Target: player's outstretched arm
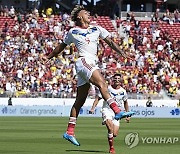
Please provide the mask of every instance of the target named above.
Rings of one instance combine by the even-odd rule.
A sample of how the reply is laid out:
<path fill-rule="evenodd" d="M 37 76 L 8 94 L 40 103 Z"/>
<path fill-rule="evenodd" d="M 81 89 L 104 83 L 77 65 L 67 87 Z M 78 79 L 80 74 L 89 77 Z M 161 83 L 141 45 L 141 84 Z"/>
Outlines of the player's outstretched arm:
<path fill-rule="evenodd" d="M 48 56 L 44 56 L 40 58 L 41 63 L 45 64 L 43 63 L 49 63 L 50 59 L 54 57 L 55 56 L 56 56 L 61 52 L 62 52 L 67 45 L 64 43 L 62 43 L 58 45 Z"/>
<path fill-rule="evenodd" d="M 130 111 L 129 110 L 129 107 L 128 102 L 126 99 L 124 102 L 124 107 L 126 112 Z M 130 117 L 126 117 L 125 120 L 128 124 L 130 121 Z"/>
<path fill-rule="evenodd" d="M 119 54 L 125 58 L 133 59 L 129 56 L 130 55 L 128 55 L 121 49 L 120 48 L 114 41 L 113 43 L 113 40 L 108 37 L 107 36 L 104 40 L 109 46 Z"/>
<path fill-rule="evenodd" d="M 97 105 L 101 99 L 99 96 L 96 96 L 92 106 L 90 110 L 90 113 L 93 114 L 94 112 L 94 110 Z"/>
<path fill-rule="evenodd" d="M 67 45 L 68 44 L 66 44 L 63 42 L 57 46 L 47 57 L 47 59 L 49 59 L 53 58 L 53 57 L 58 55 L 58 54 L 62 52 Z"/>
<path fill-rule="evenodd" d="M 129 107 L 128 102 L 126 99 L 124 102 L 124 107 L 126 112 L 130 111 L 129 110 Z"/>

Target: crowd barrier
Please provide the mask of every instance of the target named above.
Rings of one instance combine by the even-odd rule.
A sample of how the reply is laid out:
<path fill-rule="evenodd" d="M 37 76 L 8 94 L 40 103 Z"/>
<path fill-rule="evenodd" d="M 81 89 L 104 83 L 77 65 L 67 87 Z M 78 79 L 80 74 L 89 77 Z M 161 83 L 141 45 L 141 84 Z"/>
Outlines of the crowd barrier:
<path fill-rule="evenodd" d="M 56 116 L 60 117 L 64 117 L 69 116 L 69 111 L 70 113 L 71 106 L 59 105 L 61 106 L 0 106 L 0 116 L 45 116 L 52 117 L 50 116 L 56 117 Z M 139 118 L 180 118 L 180 108 L 174 107 L 130 107 L 130 110 L 135 112 L 135 113 L 134 117 Z M 95 110 L 94 114 L 90 114 L 89 111 L 91 107 L 92 106 L 83 106 L 80 110 L 80 117 L 101 117 L 101 107 L 97 107 Z"/>
<path fill-rule="evenodd" d="M 72 104 L 74 103 L 74 99 L 59 99 L 53 98 L 55 99 L 41 98 L 13 98 L 12 101 L 12 106 L 8 106 L 7 104 L 8 102 L 8 98 L 4 98 L 0 99 L 0 116 L 60 116 L 64 117 L 65 116 L 69 116 L 69 114 Z M 177 104 L 178 100 L 153 100 L 153 107 L 146 107 L 146 101 L 148 100 L 131 100 L 130 98 L 129 102 L 130 110 L 135 112 L 135 116 L 133 117 L 142 118 L 180 118 L 180 108 L 177 107 Z M 80 116 L 89 117 L 101 117 L 101 108 L 103 101 L 100 101 L 98 105 L 95 110 L 94 114 L 89 114 L 89 110 L 91 109 L 92 104 L 94 100 L 92 99 L 87 99 L 87 100 L 83 107 L 81 108 L 79 117 Z"/>
<path fill-rule="evenodd" d="M 32 105 L 45 105 L 56 106 L 63 105 L 67 106 L 70 105 L 70 106 L 74 103 L 75 99 L 73 98 L 12 98 L 12 100 L 11 100 L 13 105 L 34 106 Z M 162 100 L 152 100 L 153 106 L 156 107 L 177 107 L 178 100 L 164 100 L 160 99 Z M 146 105 L 147 99 L 128 99 L 129 106 L 135 106 L 146 107 Z M 8 102 L 9 98 L 0 98 L 0 105 L 8 105 Z M 87 99 L 84 105 L 85 106 L 91 106 L 93 103 L 94 99 Z M 98 105 L 100 107 L 102 106 L 102 102 L 104 101 L 101 100 Z"/>

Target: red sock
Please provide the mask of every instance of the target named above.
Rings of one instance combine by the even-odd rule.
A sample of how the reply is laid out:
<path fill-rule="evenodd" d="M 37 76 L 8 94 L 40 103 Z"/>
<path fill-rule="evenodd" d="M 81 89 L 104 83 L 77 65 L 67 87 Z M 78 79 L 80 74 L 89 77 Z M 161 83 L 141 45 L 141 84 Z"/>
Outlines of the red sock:
<path fill-rule="evenodd" d="M 109 134 L 108 135 L 108 140 L 110 149 L 114 148 L 113 143 L 113 133 Z"/>
<path fill-rule="evenodd" d="M 113 113 L 119 113 L 121 111 L 119 107 L 118 108 L 117 104 L 113 98 L 109 98 L 108 100 L 107 98 L 107 102 L 112 110 L 115 112 Z"/>
<path fill-rule="evenodd" d="M 74 131 L 76 123 L 76 118 L 74 117 L 70 117 L 69 120 L 68 127 L 67 128 L 67 132 L 66 130 L 67 134 L 72 135 L 74 135 Z"/>

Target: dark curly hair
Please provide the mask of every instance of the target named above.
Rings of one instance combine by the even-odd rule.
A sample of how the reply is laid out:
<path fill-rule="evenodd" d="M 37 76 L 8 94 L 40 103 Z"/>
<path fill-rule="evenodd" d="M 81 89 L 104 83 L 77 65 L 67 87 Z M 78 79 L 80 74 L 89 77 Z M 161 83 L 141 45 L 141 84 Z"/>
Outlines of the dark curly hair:
<path fill-rule="evenodd" d="M 85 10 L 84 6 L 80 5 L 76 5 L 74 9 L 72 10 L 71 15 L 71 20 L 75 22 L 77 21 L 77 18 L 78 14 L 81 10 Z"/>

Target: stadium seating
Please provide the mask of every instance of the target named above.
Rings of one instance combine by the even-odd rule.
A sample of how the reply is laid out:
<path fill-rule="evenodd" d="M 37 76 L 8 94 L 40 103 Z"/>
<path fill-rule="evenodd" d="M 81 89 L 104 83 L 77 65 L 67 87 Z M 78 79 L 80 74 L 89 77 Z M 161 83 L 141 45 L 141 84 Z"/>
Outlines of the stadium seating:
<path fill-rule="evenodd" d="M 95 19 L 96 23 L 105 28 L 110 32 L 115 32 L 116 31 L 114 27 L 110 18 L 111 17 L 105 16 L 99 16 Z"/>
<path fill-rule="evenodd" d="M 160 30 L 163 31 L 168 31 L 170 35 L 172 35 L 173 38 L 180 38 L 180 23 L 175 23 L 171 25 L 165 22 L 163 22 L 159 24 Z M 140 24 L 141 28 L 147 27 L 151 27 L 150 26 L 152 23 L 152 21 L 141 21 Z M 134 33 L 133 27 L 130 33 L 131 37 L 132 35 L 133 37 Z M 134 27 L 134 23 L 131 23 L 131 26 Z M 150 37 L 151 37 L 151 35 L 147 36 Z"/>
<path fill-rule="evenodd" d="M 59 57 L 64 63 L 62 69 L 61 69 L 63 73 L 59 74 L 58 70 L 59 68 L 59 64 L 54 62 L 54 66 L 50 68 L 46 66 L 47 75 L 45 72 L 43 77 L 37 79 L 39 85 L 35 84 L 37 89 L 34 89 L 33 86 L 29 89 L 28 89 L 31 93 L 31 95 L 35 94 L 34 98 L 35 97 L 40 97 L 38 96 L 47 97 L 44 95 L 48 94 L 47 98 L 48 97 L 74 97 L 76 86 L 73 76 L 72 70 L 70 63 L 73 63 L 73 57 L 70 61 L 66 59 L 68 57 Z M 37 36 L 41 36 L 42 45 L 46 44 L 46 46 L 39 47 L 44 50 L 43 51 L 48 53 L 52 51 L 52 46 L 48 46 L 48 43 L 53 43 L 59 41 L 53 38 L 54 35 L 49 36 L 51 34 L 49 25 L 51 25 L 51 23 L 53 28 L 56 22 L 61 22 L 61 16 L 56 15 L 51 18 L 47 18 L 39 17 L 37 21 L 40 27 L 36 28 L 32 28 L 28 31 L 24 37 L 28 40 L 29 33 L 33 33 L 35 37 L 33 38 L 35 39 L 39 38 Z M 133 73 L 134 69 L 141 75 L 142 69 L 137 69 L 137 67 L 127 62 L 125 62 L 123 58 L 120 58 L 119 61 L 122 61 L 122 66 L 119 68 L 116 67 L 116 65 L 111 65 L 114 60 L 110 62 L 107 58 L 103 60 L 107 63 L 106 71 L 104 72 L 106 76 L 110 77 L 114 71 L 120 71 L 126 78 L 123 80 L 126 84 L 126 89 L 131 93 L 131 89 L 132 83 L 128 84 L 127 78 L 130 82 L 126 73 L 127 72 L 132 74 L 132 79 L 136 78 Z M 0 16 L 0 24 L 1 34 L 5 33 L 6 36 L 10 34 L 12 38 L 18 36 L 17 31 L 13 31 L 13 27 L 17 24 L 18 21 L 9 17 L 4 17 Z M 161 32 L 167 31 L 174 38 L 180 38 L 180 23 L 174 23 L 173 25 L 163 22 L 162 21 L 159 25 Z M 110 17 L 106 16 L 99 16 L 93 19 L 95 23 L 105 28 L 110 32 L 115 32 L 116 34 L 116 29 L 113 25 Z M 109 58 L 112 60 L 112 58 L 117 60 L 117 56 L 112 52 L 108 50 L 107 46 L 103 42 L 101 48 L 101 52 L 106 52 L 110 55 L 106 55 L 107 57 L 111 55 L 113 57 Z M 17 89 L 20 88 L 20 90 L 16 90 L 15 97 L 28 97 L 29 94 L 27 90 L 25 96 L 21 93 L 26 91 L 20 87 L 16 87 Z M 0 97 L 3 97 L 5 89 L 4 86 L 7 82 L 6 78 L 0 78 L 2 82 L 0 84 L 0 93 L 1 93 Z M 149 28 L 152 23 L 151 21 L 140 21 L 140 31 L 142 34 L 144 26 L 145 27 Z M 5 60 L 7 63 L 13 54 L 14 56 L 17 52 L 15 46 L 13 49 L 14 53 L 2 53 L 6 55 L 1 61 Z M 170 94 L 175 95 L 179 85 L 174 82 L 175 87 L 171 87 L 169 83 L 164 85 L 167 91 L 170 89 L 175 88 L 175 92 L 170 92 Z M 13 78 L 13 83 L 26 80 L 24 77 L 20 80 L 15 76 L 18 73 L 15 66 L 13 70 L 15 75 L 11 74 Z M 137 50 L 138 50 L 143 54 L 147 51 L 147 46 L 142 44 L 138 44 Z M 135 25 L 134 22 L 131 22 L 130 36 L 134 36 L 136 32 L 134 28 Z M 159 41 L 158 39 L 154 41 L 153 45 L 157 48 L 158 44 L 161 43 L 165 44 L 167 40 L 163 39 Z M 6 71 L 8 71 L 2 62 L 1 67 L 3 71 L 0 70 L 1 74 L 5 75 L 7 77 Z M 66 72 L 68 75 L 68 80 L 72 82 L 68 88 L 65 79 L 61 79 L 65 76 L 67 77 Z M 38 69 L 34 66 L 37 66 L 31 64 L 31 61 L 28 61 L 29 65 L 27 67 L 31 70 Z M 176 62 L 173 61 L 167 56 L 164 57 L 168 59 L 171 66 L 176 65 Z M 64 29 L 64 24 L 63 26 L 64 31 L 60 35 L 60 39 L 62 39 L 64 34 L 68 31 L 68 27 Z M 139 88 L 139 93 L 143 93 L 140 84 L 136 84 L 135 90 Z M 30 55 L 29 50 L 23 51 L 22 49 L 21 54 L 29 54 L 30 58 L 32 58 Z M 18 56 L 18 61 L 23 61 L 24 65 L 26 62 L 22 60 L 24 60 L 23 56 Z M 152 33 L 147 33 L 145 37 L 152 39 Z M 154 94 L 158 95 L 155 88 L 155 91 L 148 91 L 149 94 Z M 27 89 L 26 82 L 18 83 Z M 37 55 L 41 51 L 38 46 L 36 53 Z M 174 78 L 171 76 L 168 76 L 173 83 Z M 67 94 L 64 90 L 68 91 L 71 96 L 67 96 Z M 90 92 L 94 97 L 94 89 Z M 149 67 L 149 71 L 153 71 L 153 68 Z M 41 64 L 36 64 L 41 68 L 42 68 Z M 116 42 L 117 40 L 121 43 L 119 39 L 115 38 Z M 34 48 L 32 44 L 29 49 Z M 172 67 L 171 70 L 175 70 L 175 67 Z M 65 26 L 69 27 L 68 22 Z M 6 50 L 9 50 L 9 48 L 5 47 Z M 44 42 L 48 40 L 50 42 Z M 0 47 L 3 47 L 2 43 Z M 57 70 L 54 73 L 53 70 Z M 8 29 L 6 33 L 6 28 Z M 51 33 L 54 34 L 54 31 Z M 17 95 L 21 94 L 22 96 Z M 23 24 L 20 26 L 24 26 Z M 72 90 L 70 92 L 68 90 Z M 53 81 L 54 83 L 50 82 Z M 59 87 L 59 89 L 56 88 Z"/>

